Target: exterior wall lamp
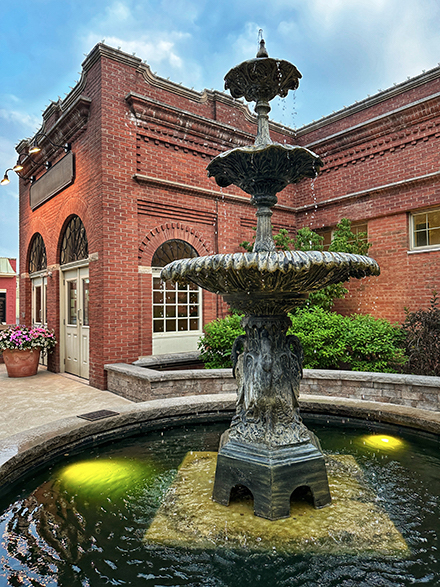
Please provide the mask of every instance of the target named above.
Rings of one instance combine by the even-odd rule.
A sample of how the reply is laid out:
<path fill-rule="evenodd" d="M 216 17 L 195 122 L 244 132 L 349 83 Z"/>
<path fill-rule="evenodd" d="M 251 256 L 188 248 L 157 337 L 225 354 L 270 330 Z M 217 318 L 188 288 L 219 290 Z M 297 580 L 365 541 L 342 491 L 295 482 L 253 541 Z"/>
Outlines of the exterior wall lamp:
<path fill-rule="evenodd" d="M 37 153 L 41 151 L 41 147 L 38 145 L 38 141 L 37 140 L 39 136 L 43 136 L 46 137 L 49 142 L 53 147 L 60 148 L 62 147 L 64 149 L 65 153 L 68 153 L 71 149 L 71 143 L 66 143 L 62 145 L 55 144 L 45 133 L 40 132 L 35 135 L 31 145 L 28 150 L 28 154 L 32 154 Z"/>
<path fill-rule="evenodd" d="M 19 171 L 23 170 L 23 166 L 21 162 L 21 158 L 40 152 L 41 148 L 38 144 L 38 137 L 45 137 L 52 146 L 56 148 L 63 148 L 66 154 L 71 151 L 71 143 L 67 143 L 60 145 L 53 142 L 46 134 L 42 132 L 38 132 L 35 136 L 31 144 L 26 152 L 20 154 L 18 158 L 17 162 L 14 167 L 10 168 L 5 171 L 3 179 L 0 181 L 0 185 L 7 185 L 10 181 L 8 175 L 8 171 L 14 171 L 21 178 L 26 180 L 30 179 L 31 183 L 35 181 L 35 176 L 28 177 L 20 176 Z M 51 166 L 50 162 L 46 162 L 45 166 L 48 170 Z"/>

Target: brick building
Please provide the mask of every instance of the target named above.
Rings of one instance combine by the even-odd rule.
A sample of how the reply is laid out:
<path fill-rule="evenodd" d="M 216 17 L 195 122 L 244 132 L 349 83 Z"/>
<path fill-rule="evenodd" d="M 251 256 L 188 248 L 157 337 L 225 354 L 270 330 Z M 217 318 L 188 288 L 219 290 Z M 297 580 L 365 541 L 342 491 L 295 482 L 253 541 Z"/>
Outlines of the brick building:
<path fill-rule="evenodd" d="M 60 344 L 49 360 L 49 369 L 71 372 L 86 378 L 96 387 L 105 388 L 104 363 L 131 362 L 141 356 L 195 348 L 204 323 L 226 311 L 220 298 L 196 288 L 179 289 L 159 282 L 160 267 L 175 258 L 239 250 L 238 242 L 251 239 L 256 215 L 247 195 L 233 187 L 222 190 L 206 175 L 206 166 L 214 156 L 234 146 L 253 143 L 257 122 L 246 106 L 221 92 L 206 91 L 199 93 L 155 76 L 140 59 L 99 43 L 84 61 L 81 79 L 65 100 L 51 104 L 44 113 L 41 130 L 34 138 L 41 151 L 27 156 L 30 141 L 22 141 L 17 148 L 24 167 L 20 184 L 20 234 L 21 322 L 45 323 L 56 330 Z M 341 311 L 361 311 L 401 321 L 405 304 L 415 308 L 426 304 L 436 284 L 440 259 L 440 205 L 438 160 L 440 67 L 295 132 L 281 125 L 271 124 L 272 140 L 307 146 L 322 156 L 326 167 L 316 181 L 305 180 L 282 191 L 272 219 L 275 230 L 285 226 L 292 233 L 304 225 L 327 233 L 345 215 L 358 226 L 367 228 L 372 254 L 382 266 L 382 275 L 353 285 Z"/>
<path fill-rule="evenodd" d="M 17 291 L 16 260 L 4 257 L 0 257 L 0 325 L 5 324 L 11 325 L 16 323 Z"/>

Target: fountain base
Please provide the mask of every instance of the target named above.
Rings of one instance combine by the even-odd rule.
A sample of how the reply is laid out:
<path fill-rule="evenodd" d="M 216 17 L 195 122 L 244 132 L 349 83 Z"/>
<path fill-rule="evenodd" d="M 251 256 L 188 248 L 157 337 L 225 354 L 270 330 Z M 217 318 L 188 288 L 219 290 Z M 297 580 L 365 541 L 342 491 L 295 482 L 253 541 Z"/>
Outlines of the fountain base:
<path fill-rule="evenodd" d="M 297 488 L 306 487 L 312 492 L 314 508 L 319 509 L 330 504 L 331 500 L 324 457 L 320 449 L 318 439 L 310 431 L 310 441 L 296 444 L 272 447 L 261 444 L 244 443 L 234 439 L 229 439 L 229 430 L 222 437 L 218 456 L 214 487 L 212 498 L 216 502 L 225 506 L 229 505 L 231 490 L 238 486 L 244 486 L 252 493 L 254 500 L 254 515 L 271 520 L 276 520 L 289 517 L 291 495 Z"/>
<path fill-rule="evenodd" d="M 291 504 L 291 517 L 272 521 L 253 515 L 252 499 L 248 494 L 235 497 L 227 508 L 212 501 L 211 497 L 218 453 L 190 451 L 186 456 L 154 519 L 143 538 L 146 544 L 211 551 L 218 548 L 245 549 L 253 552 L 305 554 L 354 555 L 358 557 L 381 556 L 406 557 L 409 551 L 407 544 L 386 513 L 377 502 L 377 497 L 366 482 L 359 466 L 351 455 L 337 455 L 326 457 L 329 479 L 333 500 L 330 506 L 317 510 L 308 502 L 295 494 Z"/>

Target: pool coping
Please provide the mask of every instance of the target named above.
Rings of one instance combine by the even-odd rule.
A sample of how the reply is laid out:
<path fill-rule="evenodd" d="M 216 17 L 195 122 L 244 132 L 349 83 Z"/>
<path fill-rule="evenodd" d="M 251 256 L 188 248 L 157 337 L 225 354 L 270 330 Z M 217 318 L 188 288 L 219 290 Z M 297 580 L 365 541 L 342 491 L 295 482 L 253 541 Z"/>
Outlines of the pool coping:
<path fill-rule="evenodd" d="M 169 426 L 223 420 L 234 413 L 236 393 L 225 394 L 188 396 L 153 400 L 121 406 L 117 414 L 95 421 L 88 421 L 75 416 L 60 419 L 0 440 L 0 495 L 5 493 L 30 471 L 46 465 L 57 458 L 114 440 Z M 301 412 L 305 414 L 315 414 L 360 419 L 379 423 L 396 425 L 406 429 L 420 431 L 438 436 L 440 446 L 440 412 L 436 412 L 399 405 L 337 397 L 326 397 L 302 394 L 300 401 Z"/>

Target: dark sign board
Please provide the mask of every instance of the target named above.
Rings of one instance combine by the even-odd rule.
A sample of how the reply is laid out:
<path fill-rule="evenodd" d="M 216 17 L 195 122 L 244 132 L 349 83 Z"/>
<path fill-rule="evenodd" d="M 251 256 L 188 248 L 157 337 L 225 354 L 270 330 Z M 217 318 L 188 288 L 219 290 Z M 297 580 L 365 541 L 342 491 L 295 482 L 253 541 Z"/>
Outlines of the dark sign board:
<path fill-rule="evenodd" d="M 73 183 L 75 170 L 74 165 L 74 156 L 72 152 L 69 152 L 40 178 L 30 186 L 30 204 L 32 211 L 40 205 Z"/>

